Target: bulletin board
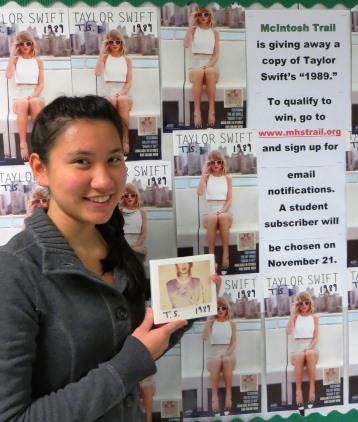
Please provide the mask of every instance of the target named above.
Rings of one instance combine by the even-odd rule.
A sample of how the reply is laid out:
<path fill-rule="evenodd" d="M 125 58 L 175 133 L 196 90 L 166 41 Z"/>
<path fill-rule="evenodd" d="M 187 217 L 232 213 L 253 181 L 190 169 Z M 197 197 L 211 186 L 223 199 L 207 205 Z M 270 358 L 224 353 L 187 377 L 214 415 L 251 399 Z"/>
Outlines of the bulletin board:
<path fill-rule="evenodd" d="M 16 3 L 0 0 L 0 232 L 3 242 L 20 230 L 36 182 L 22 154 L 24 142 L 28 142 L 33 122 L 29 120 L 25 140 L 21 139 L 13 107 L 17 92 L 14 80 L 5 76 L 12 45 L 20 31 L 29 31 L 36 41 L 39 57 L 44 65 L 45 83 L 41 98 L 47 103 L 61 95 L 103 94 L 106 85 L 102 75 L 94 74 L 102 44 L 110 30 L 120 30 L 125 40 L 126 52 L 133 66 L 131 96 L 133 104 L 128 121 L 130 148 L 126 157 L 127 181 L 137 188 L 148 217 L 146 249 L 144 264 L 148 277 L 150 260 L 214 253 L 223 281 L 220 295 L 226 298 L 232 308 L 239 344 L 231 414 L 216 416 L 219 421 L 303 421 L 295 409 L 293 372 L 289 362 L 289 342 L 284 329 L 296 296 L 303 292 L 310 293 L 322 325 L 321 366 L 317 369 L 316 406 L 303 419 L 312 422 L 357 421 L 358 413 L 354 408 L 358 400 L 358 346 L 354 340 L 358 313 L 358 220 L 355 203 L 358 193 L 358 71 L 358 12 L 354 1 L 293 2 L 288 0 L 278 3 L 271 1 L 230 3 L 221 1 L 201 5 L 211 9 L 220 41 L 220 77 L 217 81 L 214 118 L 204 91 L 200 121 L 197 116 L 191 81 L 188 77 L 192 64 L 191 50 L 182 46 L 196 4 L 180 0 L 171 3 L 133 1 L 129 3 L 87 1 L 41 2 L 20 1 Z M 176 379 L 182 378 L 182 384 L 166 385 L 157 370 L 157 397 L 153 411 L 165 420 L 199 421 L 211 416 L 209 374 L 204 370 L 208 345 L 202 341 L 203 321 L 198 321 L 185 337 L 181 347 L 167 357 L 180 363 Z M 210 251 L 203 217 L 206 213 L 205 197 L 197 193 L 207 157 L 215 161 L 224 161 L 232 188 L 231 223 L 228 250 L 224 250 L 218 237 L 214 250 Z M 203 369 L 196 380 L 187 358 L 197 346 L 198 365 Z M 335 353 L 331 353 L 329 340 L 335 336 Z M 287 349 L 278 350 L 276 345 L 287 342 Z M 247 338 L 249 348 L 240 343 L 240 338 Z M 332 382 L 328 378 L 332 372 L 339 375 Z M 159 366 L 167 370 L 165 358 Z M 331 9 L 339 5 L 341 14 Z M 271 8 L 272 16 L 265 14 Z M 253 385 L 244 385 L 250 379 Z"/>

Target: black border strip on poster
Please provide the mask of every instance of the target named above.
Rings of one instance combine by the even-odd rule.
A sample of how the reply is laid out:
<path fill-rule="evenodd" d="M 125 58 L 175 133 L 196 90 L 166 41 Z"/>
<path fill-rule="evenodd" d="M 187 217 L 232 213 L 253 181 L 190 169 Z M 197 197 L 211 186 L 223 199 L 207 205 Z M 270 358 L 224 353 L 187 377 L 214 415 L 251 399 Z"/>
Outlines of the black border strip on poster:
<path fill-rule="evenodd" d="M 310 8 L 319 4 L 328 8 L 332 8 L 338 5 L 344 6 L 350 9 L 354 8 L 357 4 L 357 0 L 323 0 L 319 1 L 305 0 L 301 0 L 299 3 L 294 0 L 283 0 L 279 1 L 271 0 L 261 0 L 257 1 L 253 0 L 240 0 L 240 2 L 235 2 L 224 0 L 217 0 L 214 2 L 222 7 L 226 7 L 232 4 L 238 4 L 243 7 L 248 7 L 254 4 L 259 4 L 264 8 L 268 8 L 275 4 L 280 4 L 286 8 L 290 8 L 295 5 L 299 6 L 300 5 L 306 8 Z M 159 7 L 171 2 L 158 0 L 152 0 L 151 2 L 147 2 L 144 0 L 133 0 L 128 3 L 135 7 L 141 6 L 145 3 L 146 6 L 151 5 Z M 207 5 L 213 3 L 208 1 L 199 1 L 195 2 L 183 0 L 177 0 L 172 2 L 178 6 L 185 6 L 191 3 L 197 3 L 201 5 Z M 50 6 L 55 3 L 58 4 L 57 0 L 38 0 L 38 3 L 43 6 Z M 60 1 L 63 5 L 68 7 L 77 5 L 80 2 L 77 0 Z M 83 0 L 83 2 L 89 6 L 95 6 L 102 1 L 100 0 Z M 17 0 L 16 3 L 21 6 L 26 6 L 32 4 L 33 0 Z M 123 2 L 116 0 L 107 0 L 106 3 L 110 6 L 118 6 Z M 9 3 L 8 0 L 0 0 L 0 7 L 4 7 Z"/>

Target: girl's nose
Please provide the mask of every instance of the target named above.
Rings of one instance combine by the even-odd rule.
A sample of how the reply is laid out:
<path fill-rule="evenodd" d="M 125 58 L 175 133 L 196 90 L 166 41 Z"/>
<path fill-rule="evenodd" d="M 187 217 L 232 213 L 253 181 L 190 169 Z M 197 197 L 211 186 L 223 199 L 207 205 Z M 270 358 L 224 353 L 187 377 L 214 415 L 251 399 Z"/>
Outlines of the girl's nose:
<path fill-rule="evenodd" d="M 91 184 L 93 188 L 100 189 L 108 189 L 112 187 L 114 183 L 113 179 L 110 172 L 106 166 L 101 165 L 95 167 L 94 170 Z"/>

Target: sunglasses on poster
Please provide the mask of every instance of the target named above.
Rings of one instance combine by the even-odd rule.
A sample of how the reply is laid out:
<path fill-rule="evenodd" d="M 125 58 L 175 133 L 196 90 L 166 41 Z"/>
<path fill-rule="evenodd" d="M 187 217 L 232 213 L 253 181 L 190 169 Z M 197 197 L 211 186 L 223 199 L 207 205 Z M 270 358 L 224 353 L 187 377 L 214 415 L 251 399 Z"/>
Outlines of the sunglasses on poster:
<path fill-rule="evenodd" d="M 26 42 L 21 42 L 17 43 L 17 46 L 22 47 L 26 46 L 28 47 L 32 45 L 32 42 L 28 41 Z"/>
<path fill-rule="evenodd" d="M 224 162 L 221 160 L 214 160 L 210 161 L 211 166 L 212 165 L 217 165 L 215 164 L 220 165 Z"/>
<path fill-rule="evenodd" d="M 122 41 L 118 40 L 110 40 L 106 42 L 106 44 L 111 45 L 118 45 L 122 43 Z"/>
<path fill-rule="evenodd" d="M 199 17 L 209 17 L 210 15 L 210 13 L 208 12 L 198 12 L 196 15 Z"/>
<path fill-rule="evenodd" d="M 217 311 L 226 311 L 227 310 L 227 306 L 218 306 L 217 309 Z"/>
<path fill-rule="evenodd" d="M 132 198 L 136 198 L 137 195 L 133 193 L 129 194 L 126 194 L 122 195 L 122 199 L 127 198 L 125 199 Z"/>
<path fill-rule="evenodd" d="M 298 305 L 301 306 L 306 305 L 307 307 L 310 303 L 310 301 L 302 301 L 298 302 Z"/>
<path fill-rule="evenodd" d="M 48 203 L 48 199 L 44 198 L 43 199 L 39 199 L 33 200 L 31 202 L 32 205 L 39 204 L 46 204 Z"/>

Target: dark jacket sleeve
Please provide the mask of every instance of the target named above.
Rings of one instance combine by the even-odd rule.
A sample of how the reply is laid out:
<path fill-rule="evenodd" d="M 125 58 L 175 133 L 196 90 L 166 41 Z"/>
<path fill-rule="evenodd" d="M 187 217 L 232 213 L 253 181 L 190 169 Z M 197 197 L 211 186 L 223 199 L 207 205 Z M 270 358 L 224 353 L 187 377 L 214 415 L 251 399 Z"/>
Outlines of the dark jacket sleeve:
<path fill-rule="evenodd" d="M 39 331 L 39 317 L 37 309 L 38 295 L 37 287 L 28 264 L 16 255 L 0 250 L 0 259 L 1 276 L 0 285 L 0 422 L 15 421 L 87 422 L 94 421 L 114 406 L 119 404 L 138 382 L 156 372 L 156 366 L 149 352 L 141 342 L 132 336 L 127 337 L 120 352 L 110 360 L 89 371 L 84 377 L 67 385 L 63 388 L 35 400 L 32 397 L 32 368 L 36 358 L 36 341 Z"/>

